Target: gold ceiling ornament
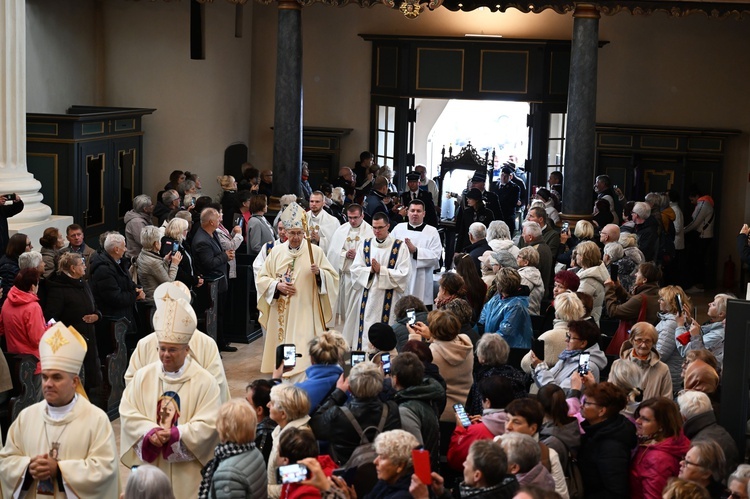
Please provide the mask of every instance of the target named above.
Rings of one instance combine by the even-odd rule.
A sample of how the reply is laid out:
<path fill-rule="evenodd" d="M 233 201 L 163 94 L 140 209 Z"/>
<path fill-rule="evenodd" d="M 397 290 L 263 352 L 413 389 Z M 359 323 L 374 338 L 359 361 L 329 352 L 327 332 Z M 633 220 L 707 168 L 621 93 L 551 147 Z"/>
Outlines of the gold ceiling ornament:
<path fill-rule="evenodd" d="M 397 4 L 397 0 L 382 0 L 383 4 L 391 8 L 398 8 L 403 13 L 406 18 L 411 19 L 416 19 L 426 6 L 429 10 L 433 10 L 439 7 L 443 2 L 443 0 L 431 0 L 427 1 L 423 0 L 403 0 L 400 4 Z"/>

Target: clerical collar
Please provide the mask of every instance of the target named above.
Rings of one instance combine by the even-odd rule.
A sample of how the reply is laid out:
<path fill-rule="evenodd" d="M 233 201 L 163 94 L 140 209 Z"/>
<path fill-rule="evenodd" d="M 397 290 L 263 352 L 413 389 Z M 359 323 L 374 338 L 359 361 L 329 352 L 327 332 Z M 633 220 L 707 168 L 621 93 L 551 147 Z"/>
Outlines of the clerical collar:
<path fill-rule="evenodd" d="M 62 419 L 71 412 L 78 398 L 78 394 L 76 393 L 73 398 L 67 405 L 55 407 L 47 403 L 48 414 L 51 419 L 58 421 Z"/>
<path fill-rule="evenodd" d="M 379 244 L 383 244 L 386 241 L 387 237 L 386 238 L 381 240 L 381 239 L 376 238 L 376 242 Z"/>
<path fill-rule="evenodd" d="M 412 225 L 409 221 L 408 226 L 408 228 L 409 230 L 421 232 L 424 228 L 426 224 L 424 222 L 421 224 L 417 226 Z"/>
<path fill-rule="evenodd" d="M 184 363 L 183 363 L 182 367 L 175 372 L 169 372 L 165 371 L 163 365 L 162 366 L 162 370 L 167 378 L 177 378 L 181 377 L 184 373 L 190 361 L 190 357 L 188 356 L 187 356 Z"/>

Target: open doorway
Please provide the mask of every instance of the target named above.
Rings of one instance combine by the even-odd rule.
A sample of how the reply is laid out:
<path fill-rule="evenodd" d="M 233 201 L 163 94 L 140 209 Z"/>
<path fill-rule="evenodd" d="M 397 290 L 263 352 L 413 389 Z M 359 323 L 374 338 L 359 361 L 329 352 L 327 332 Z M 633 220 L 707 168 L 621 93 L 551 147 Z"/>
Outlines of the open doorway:
<path fill-rule="evenodd" d="M 488 153 L 490 158 L 495 153 L 495 170 L 499 172 L 499 167 L 505 162 L 511 160 L 517 165 L 524 165 L 528 156 L 529 132 L 527 121 L 531 106 L 527 102 L 466 100 L 450 99 L 415 99 L 415 107 L 417 116 L 414 134 L 414 144 L 415 164 L 426 164 L 428 177 L 438 177 L 443 148 L 446 156 L 450 155 L 451 147 L 454 154 L 469 143 L 483 156 Z M 471 174 L 464 172 L 455 172 L 446 182 L 444 189 L 459 193 L 465 188 Z"/>

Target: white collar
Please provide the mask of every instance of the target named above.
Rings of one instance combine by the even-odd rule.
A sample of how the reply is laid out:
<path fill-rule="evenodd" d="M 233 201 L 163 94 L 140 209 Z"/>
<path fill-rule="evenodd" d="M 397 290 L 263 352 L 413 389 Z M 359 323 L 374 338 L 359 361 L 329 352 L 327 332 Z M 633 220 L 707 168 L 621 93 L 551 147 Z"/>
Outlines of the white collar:
<path fill-rule="evenodd" d="M 185 361 L 180 369 L 175 372 L 166 372 L 162 364 L 162 371 L 165 375 L 165 377 L 170 378 L 178 378 L 182 376 L 187 368 L 190 361 L 190 357 L 189 355 L 185 357 Z"/>
<path fill-rule="evenodd" d="M 52 420 L 58 421 L 62 419 L 73 410 L 74 406 L 78 399 L 78 395 L 77 392 L 71 402 L 63 406 L 57 406 L 59 407 L 51 406 L 48 402 L 47 405 L 48 414 Z"/>

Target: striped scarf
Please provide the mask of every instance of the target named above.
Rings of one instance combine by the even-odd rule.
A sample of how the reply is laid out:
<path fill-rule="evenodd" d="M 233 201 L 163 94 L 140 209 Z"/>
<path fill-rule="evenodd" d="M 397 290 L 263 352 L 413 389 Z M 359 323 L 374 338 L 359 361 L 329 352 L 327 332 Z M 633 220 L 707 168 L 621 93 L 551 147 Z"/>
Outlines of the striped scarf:
<path fill-rule="evenodd" d="M 213 475 L 221 461 L 232 456 L 251 451 L 255 448 L 255 444 L 252 442 L 244 444 L 237 444 L 230 442 L 217 445 L 215 452 L 215 457 L 206 464 L 201 470 L 202 478 L 198 495 L 198 499 L 208 499 Z"/>

